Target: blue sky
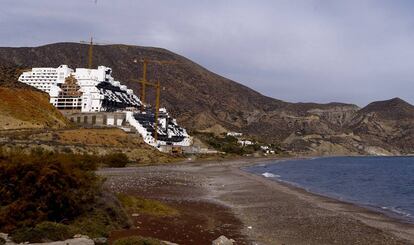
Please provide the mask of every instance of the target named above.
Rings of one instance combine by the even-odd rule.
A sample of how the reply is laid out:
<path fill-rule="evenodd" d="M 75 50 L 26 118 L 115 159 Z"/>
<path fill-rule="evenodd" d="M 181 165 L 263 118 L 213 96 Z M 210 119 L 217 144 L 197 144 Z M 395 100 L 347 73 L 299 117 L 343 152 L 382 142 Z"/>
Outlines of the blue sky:
<path fill-rule="evenodd" d="M 191 59 L 215 72 L 253 88 L 266 95 L 291 102 L 326 102 L 337 101 L 355 103 L 362 106 L 372 101 L 400 97 L 414 104 L 414 1 L 382 0 L 262 0 L 254 1 L 234 0 L 101 0 L 95 5 L 93 0 L 0 0 L 3 6 L 0 10 L 0 46 L 36 46 L 54 42 L 87 40 L 91 35 L 98 41 L 106 43 L 120 43 L 167 48 Z"/>

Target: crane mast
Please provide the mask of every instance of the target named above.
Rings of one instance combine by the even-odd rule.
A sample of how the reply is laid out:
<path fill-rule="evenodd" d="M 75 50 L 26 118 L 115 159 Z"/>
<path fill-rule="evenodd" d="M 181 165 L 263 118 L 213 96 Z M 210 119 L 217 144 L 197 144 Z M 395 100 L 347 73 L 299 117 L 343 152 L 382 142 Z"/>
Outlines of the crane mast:
<path fill-rule="evenodd" d="M 149 63 L 153 63 L 162 65 L 165 64 L 175 64 L 178 62 L 172 61 L 164 61 L 154 60 L 144 59 L 140 61 L 143 65 L 143 69 L 142 80 L 138 80 L 141 85 L 141 103 L 142 101 L 141 111 L 144 111 L 145 107 L 146 99 L 146 87 L 149 86 L 155 88 L 156 92 L 155 110 L 154 117 L 154 136 L 155 142 L 158 142 L 158 123 L 160 104 L 160 98 L 161 90 L 160 81 L 154 82 L 149 82 L 147 78 L 147 74 L 148 66 Z"/>
<path fill-rule="evenodd" d="M 89 45 L 88 52 L 88 69 L 92 69 L 93 67 L 93 51 L 94 45 L 107 45 L 109 44 L 99 43 L 94 42 L 93 37 L 92 38 L 91 36 L 90 41 L 81 41 L 78 43 L 85 44 Z"/>
<path fill-rule="evenodd" d="M 92 69 L 93 50 L 93 39 L 91 36 L 90 42 L 88 54 L 88 68 L 91 69 Z"/>

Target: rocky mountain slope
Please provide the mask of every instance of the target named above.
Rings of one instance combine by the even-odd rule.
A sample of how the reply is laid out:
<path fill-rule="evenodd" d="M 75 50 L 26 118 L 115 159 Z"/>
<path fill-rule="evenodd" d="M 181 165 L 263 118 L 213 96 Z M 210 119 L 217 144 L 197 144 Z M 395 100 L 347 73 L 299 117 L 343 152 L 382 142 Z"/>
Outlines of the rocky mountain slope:
<path fill-rule="evenodd" d="M 412 152 L 414 141 L 414 106 L 398 98 L 395 98 L 390 100 L 384 101 L 374 102 L 357 112 L 355 116 L 348 126 L 356 134 L 360 136 L 363 142 L 370 145 L 389 150 L 394 153 L 401 152 Z"/>
<path fill-rule="evenodd" d="M 24 84 L 16 82 L 17 81 L 17 77 L 21 70 L 7 66 L 0 66 L 0 129 L 42 128 L 59 128 L 67 126 L 69 124 L 65 117 L 49 103 L 49 98 L 47 94 Z"/>
<path fill-rule="evenodd" d="M 399 115 L 406 121 L 403 125 L 397 117 L 389 117 L 387 110 L 378 110 L 374 113 L 375 108 L 389 108 L 394 114 L 393 101 L 378 102 L 360 110 L 356 105 L 339 103 L 322 104 L 308 103 L 290 103 L 267 97 L 247 87 L 218 75 L 183 57 L 164 49 L 122 45 L 111 45 L 107 46 L 94 46 L 94 63 L 112 67 L 115 77 L 139 93 L 139 86 L 136 80 L 140 78 L 142 72 L 141 65 L 133 62 L 145 58 L 155 60 L 172 61 L 176 64 L 158 65 L 150 65 L 150 79 L 159 79 L 162 84 L 162 105 L 168 108 L 181 124 L 192 130 L 209 130 L 218 132 L 228 130 L 240 131 L 266 142 L 279 144 L 286 149 L 296 153 L 328 154 L 405 153 L 414 152 L 414 145 L 410 137 L 410 107 L 403 103 L 395 103 L 395 107 L 400 109 Z M 87 63 L 88 46 L 74 43 L 58 43 L 39 47 L 17 48 L 0 48 L 0 64 L 11 64 L 23 67 L 43 66 L 56 67 L 63 63 L 73 67 L 85 67 Z M 379 136 L 374 126 L 377 123 L 394 137 Z M 150 93 L 149 102 L 153 102 L 153 94 Z M 401 130 L 405 131 L 400 135 L 393 135 Z M 402 147 L 401 140 L 408 143 Z M 390 145 L 396 141 L 400 143 Z"/>

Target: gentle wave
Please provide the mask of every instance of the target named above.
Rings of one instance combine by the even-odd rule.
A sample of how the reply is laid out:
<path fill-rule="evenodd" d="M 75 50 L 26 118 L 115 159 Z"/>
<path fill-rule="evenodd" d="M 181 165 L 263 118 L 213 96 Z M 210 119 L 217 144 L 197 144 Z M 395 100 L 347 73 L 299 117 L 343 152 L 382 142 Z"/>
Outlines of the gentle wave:
<path fill-rule="evenodd" d="M 256 174 L 271 180 L 283 182 L 316 194 L 322 195 L 339 200 L 352 203 L 382 212 L 395 218 L 414 223 L 414 183 L 412 174 L 414 170 L 414 157 L 332 157 L 330 158 L 318 158 L 281 161 L 258 166 L 252 166 L 245 169 L 245 170 Z"/>
<path fill-rule="evenodd" d="M 263 175 L 262 176 L 266 177 L 267 178 L 279 178 L 282 176 L 278 175 L 272 173 L 266 172 L 261 174 Z"/>
<path fill-rule="evenodd" d="M 411 214 L 398 208 L 399 207 L 381 207 L 381 209 L 392 212 L 393 213 L 395 213 L 401 216 L 409 217 L 413 216 Z"/>

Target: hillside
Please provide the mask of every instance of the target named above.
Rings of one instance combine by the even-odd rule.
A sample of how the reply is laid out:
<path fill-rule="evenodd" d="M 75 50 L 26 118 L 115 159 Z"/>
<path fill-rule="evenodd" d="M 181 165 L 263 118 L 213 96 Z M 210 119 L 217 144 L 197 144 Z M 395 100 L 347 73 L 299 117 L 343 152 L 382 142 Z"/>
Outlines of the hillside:
<path fill-rule="evenodd" d="M 0 69 L 0 121 L 0 129 L 40 128 L 59 128 L 67 126 L 68 122 L 59 111 L 58 111 L 50 104 L 48 95 L 31 87 L 21 83 L 16 82 L 20 70 L 12 67 L 2 66 Z"/>
<path fill-rule="evenodd" d="M 313 104 L 298 104 L 288 103 L 267 97 L 247 87 L 208 71 L 199 65 L 183 57 L 164 49 L 122 45 L 112 45 L 108 46 L 95 46 L 94 51 L 94 63 L 112 67 L 116 78 L 124 82 L 138 92 L 139 86 L 135 80 L 140 78 L 141 66 L 133 61 L 145 58 L 156 60 L 176 61 L 177 64 L 160 66 L 150 65 L 151 71 L 149 75 L 151 79 L 160 79 L 163 86 L 162 105 L 167 107 L 184 125 L 192 129 L 205 129 L 216 125 L 220 125 L 227 129 L 237 130 L 255 134 L 266 129 L 268 124 L 273 125 L 273 120 L 282 112 L 293 117 L 300 117 L 308 115 L 309 110 L 331 111 L 339 106 L 344 107 L 355 108 L 355 106 L 342 104 L 329 104 L 325 105 Z M 67 64 L 72 67 L 85 67 L 87 62 L 88 46 L 74 43 L 59 43 L 33 48 L 0 48 L 0 61 L 11 63 L 22 67 L 45 66 L 56 67 L 61 64 Z M 271 130 L 261 133 L 260 136 L 265 136 L 271 133 L 268 138 L 284 138 L 292 132 L 284 130 L 285 126 L 281 125 L 282 132 Z M 151 95 L 149 101 L 153 101 Z"/>
<path fill-rule="evenodd" d="M 372 146 L 387 148 L 394 152 L 412 152 L 414 141 L 414 126 L 413 122 L 414 118 L 414 106 L 398 98 L 395 98 L 390 100 L 374 102 L 361 109 L 355 116 L 349 125 L 350 129 L 361 137 L 363 141 L 368 143 Z"/>
<path fill-rule="evenodd" d="M 358 114 L 374 114 L 374 113 L 384 119 L 393 120 L 397 120 L 414 119 L 414 106 L 399 98 L 392 98 L 394 99 L 383 101 L 379 101 L 371 103 L 362 109 Z"/>
<path fill-rule="evenodd" d="M 372 110 L 385 107 L 380 103 L 360 110 L 356 105 L 339 103 L 322 104 L 310 103 L 290 103 L 267 97 L 247 87 L 211 72 L 197 64 L 181 56 L 164 49 L 122 45 L 110 45 L 94 47 L 94 64 L 106 65 L 113 68 L 114 77 L 131 87 L 139 94 L 139 86 L 135 79 L 140 79 L 141 65 L 133 62 L 144 58 L 177 62 L 163 66 L 155 65 L 150 65 L 149 78 L 154 79 L 160 79 L 163 87 L 162 92 L 162 103 L 178 120 L 183 125 L 191 130 L 208 130 L 218 132 L 228 130 L 239 131 L 266 142 L 280 144 L 283 148 L 298 154 L 309 153 L 317 155 L 326 154 L 363 154 L 376 152 L 371 150 L 371 136 L 377 140 L 377 135 L 370 131 L 361 138 L 358 134 L 362 134 L 358 122 Z M 0 63 L 11 64 L 26 68 L 43 66 L 56 67 L 62 64 L 66 64 L 72 67 L 85 67 L 87 62 L 88 46 L 74 43 L 58 43 L 39 47 L 15 48 L 0 48 Z M 391 148 L 381 139 L 381 144 L 374 144 L 388 149 L 380 152 L 395 152 L 395 147 Z M 407 105 L 397 104 L 396 108 L 401 108 L 400 114 L 405 117 L 408 110 Z M 409 152 L 414 150 L 414 145 L 410 144 L 404 148 L 403 152 Z M 150 93 L 148 101 L 153 102 L 153 94 Z M 391 102 L 389 111 L 396 111 Z M 392 130 L 398 130 L 399 124 L 394 124 L 390 127 L 398 127 Z M 386 112 L 381 112 L 385 118 L 389 117 Z"/>

